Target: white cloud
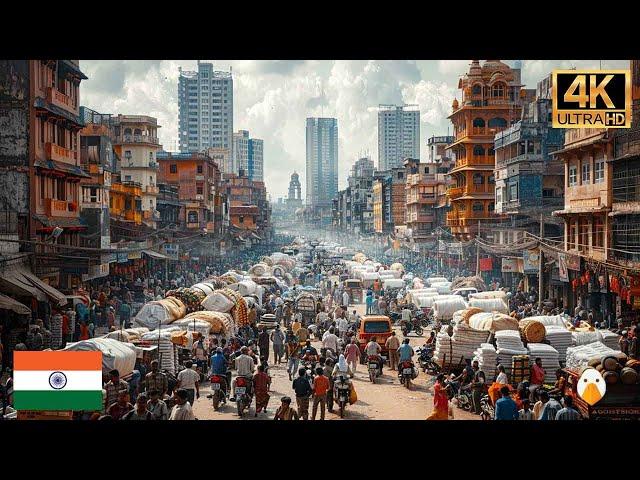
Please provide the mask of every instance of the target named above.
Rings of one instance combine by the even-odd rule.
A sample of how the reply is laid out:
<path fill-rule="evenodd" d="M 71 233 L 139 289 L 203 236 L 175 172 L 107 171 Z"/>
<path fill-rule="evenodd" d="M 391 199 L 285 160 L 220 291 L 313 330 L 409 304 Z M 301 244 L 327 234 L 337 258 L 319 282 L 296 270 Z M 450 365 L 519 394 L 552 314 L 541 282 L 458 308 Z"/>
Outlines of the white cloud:
<path fill-rule="evenodd" d="M 233 67 L 234 89 L 234 130 L 247 129 L 253 137 L 264 139 L 265 178 L 268 191 L 274 199 L 286 194 L 290 174 L 295 168 L 301 175 L 304 195 L 305 181 L 305 119 L 310 116 L 333 116 L 338 119 L 339 139 L 339 175 L 341 189 L 345 185 L 351 166 L 362 152 L 367 152 L 377 164 L 377 105 L 387 103 L 417 103 L 421 111 L 422 159 L 426 158 L 425 142 L 430 135 L 446 135 L 453 96 L 459 96 L 456 80 L 468 70 L 470 60 L 412 61 L 388 61 L 364 60 L 344 61 L 296 60 L 278 61 L 250 60 L 211 60 L 218 69 L 227 70 Z M 161 127 L 159 135 L 164 149 L 175 150 L 178 131 L 177 83 L 179 66 L 188 70 L 196 69 L 196 61 L 133 61 L 101 61 L 81 61 L 81 66 L 89 78 L 81 84 L 81 103 L 102 113 L 146 114 L 157 117 Z M 597 67 L 599 61 L 553 61 L 533 60 L 523 62 L 523 82 L 530 88 L 554 68 Z M 603 61 L 603 66 L 610 68 L 628 68 L 628 61 Z"/>

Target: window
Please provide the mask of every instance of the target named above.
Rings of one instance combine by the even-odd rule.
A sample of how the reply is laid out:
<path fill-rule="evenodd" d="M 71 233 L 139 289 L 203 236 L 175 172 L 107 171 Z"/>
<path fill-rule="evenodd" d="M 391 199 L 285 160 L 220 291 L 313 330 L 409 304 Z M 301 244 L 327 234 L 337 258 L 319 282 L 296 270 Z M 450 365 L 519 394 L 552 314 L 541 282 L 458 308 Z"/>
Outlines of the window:
<path fill-rule="evenodd" d="M 41 143 L 44 143 L 45 141 L 45 135 L 46 121 L 42 118 L 40 118 L 40 139 Z"/>
<path fill-rule="evenodd" d="M 589 184 L 590 182 L 590 164 L 588 161 L 582 164 L 582 177 L 581 175 L 582 184 Z"/>
<path fill-rule="evenodd" d="M 195 211 L 189 211 L 188 214 L 188 223 L 198 223 L 198 213 Z"/>
<path fill-rule="evenodd" d="M 177 173 L 177 164 L 171 164 L 170 167 L 170 173 L 174 174 Z"/>
<path fill-rule="evenodd" d="M 40 198 L 44 199 L 45 197 L 45 178 L 44 176 L 40 176 Z"/>
<path fill-rule="evenodd" d="M 130 182 L 132 179 L 131 175 L 125 175 L 125 181 Z"/>
<path fill-rule="evenodd" d="M 497 83 L 493 85 L 492 90 L 492 96 L 501 98 L 504 97 L 505 90 L 504 88 L 504 84 L 502 83 Z"/>
<path fill-rule="evenodd" d="M 201 186 L 197 186 L 196 190 L 198 195 L 202 195 L 203 193 L 203 187 Z"/>
<path fill-rule="evenodd" d="M 509 199 L 510 201 L 517 200 L 518 198 L 518 185 L 516 184 L 511 184 L 509 188 Z"/>
<path fill-rule="evenodd" d="M 65 198 L 65 181 L 61 179 L 57 179 L 56 182 L 56 199 L 59 200 L 64 200 Z"/>
<path fill-rule="evenodd" d="M 604 172 L 605 164 L 604 160 L 596 160 L 594 168 L 594 183 L 599 183 L 604 182 Z"/>
<path fill-rule="evenodd" d="M 480 202 L 474 202 L 472 208 L 473 212 L 482 212 L 484 211 L 484 207 L 482 203 Z"/>
<path fill-rule="evenodd" d="M 197 172 L 198 174 L 202 174 L 203 172 L 203 167 L 202 165 L 198 165 L 197 168 Z"/>
<path fill-rule="evenodd" d="M 492 173 L 491 175 L 489 175 L 488 179 L 488 183 L 491 184 L 495 184 L 495 177 Z"/>
<path fill-rule="evenodd" d="M 485 127 L 485 123 L 484 119 L 480 118 L 475 118 L 473 121 L 473 127 L 479 128 L 483 128 Z"/>
<path fill-rule="evenodd" d="M 473 175 L 473 183 L 476 185 L 482 185 L 484 182 L 484 178 L 482 174 L 481 173 L 477 173 Z"/>
<path fill-rule="evenodd" d="M 498 117 L 496 117 L 489 120 L 488 124 L 489 128 L 497 129 L 501 129 L 506 128 L 507 124 L 507 122 L 504 118 Z"/>
<path fill-rule="evenodd" d="M 573 221 L 571 221 L 569 225 L 569 234 L 567 240 L 567 246 L 568 250 L 571 250 L 575 248 L 576 237 L 577 229 L 577 220 Z"/>
<path fill-rule="evenodd" d="M 480 84 L 475 84 L 472 88 L 472 95 L 480 95 L 482 91 L 482 88 Z"/>
<path fill-rule="evenodd" d="M 577 185 L 577 166 L 570 166 L 569 169 L 568 181 L 568 185 L 569 187 Z"/>
<path fill-rule="evenodd" d="M 243 224 L 244 222 L 244 216 L 239 216 L 239 223 Z"/>
<path fill-rule="evenodd" d="M 495 208 L 495 206 L 494 202 L 490 202 L 488 206 L 488 211 L 490 212 L 494 212 Z"/>
<path fill-rule="evenodd" d="M 602 217 L 596 217 L 593 224 L 592 236 L 593 242 L 593 247 L 602 248 L 604 247 L 604 223 Z"/>
<path fill-rule="evenodd" d="M 552 189 L 544 189 L 543 188 L 542 193 L 543 198 L 552 198 L 554 195 L 554 190 Z"/>
<path fill-rule="evenodd" d="M 485 154 L 485 150 L 483 146 L 479 145 L 475 145 L 473 149 L 473 155 L 476 156 L 484 156 Z"/>

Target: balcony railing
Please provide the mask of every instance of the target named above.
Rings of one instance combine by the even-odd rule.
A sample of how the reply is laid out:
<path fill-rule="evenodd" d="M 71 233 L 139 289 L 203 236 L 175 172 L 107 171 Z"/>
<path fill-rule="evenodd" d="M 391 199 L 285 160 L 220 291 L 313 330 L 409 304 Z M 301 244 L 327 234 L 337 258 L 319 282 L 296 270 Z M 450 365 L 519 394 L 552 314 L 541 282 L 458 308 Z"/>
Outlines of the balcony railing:
<path fill-rule="evenodd" d="M 47 199 L 46 204 L 46 211 L 48 216 L 53 217 L 74 217 L 78 216 L 78 210 L 76 205 L 75 209 L 73 202 L 69 202 L 60 200 L 52 199 Z"/>
<path fill-rule="evenodd" d="M 464 157 L 457 159 L 455 164 L 455 168 L 459 168 L 467 166 L 484 165 L 495 166 L 495 160 L 494 156 L 470 156 L 468 157 Z"/>
<path fill-rule="evenodd" d="M 60 146 L 51 142 L 47 142 L 45 145 L 46 155 L 47 153 L 48 158 L 54 161 L 60 161 L 64 163 L 70 163 L 75 165 L 77 157 L 77 152 Z"/>
<path fill-rule="evenodd" d="M 447 194 L 451 199 L 457 198 L 463 195 L 464 193 L 465 187 L 455 187 L 448 189 Z"/>
<path fill-rule="evenodd" d="M 159 145 L 158 136 L 153 136 L 137 134 L 124 134 L 122 135 L 116 136 L 116 143 L 147 143 L 157 145 Z"/>
<path fill-rule="evenodd" d="M 128 210 L 126 211 L 125 212 L 125 219 L 130 221 L 134 221 L 135 223 L 140 224 L 142 221 L 142 212 Z"/>
<path fill-rule="evenodd" d="M 77 114 L 77 106 L 70 97 L 61 92 L 55 88 L 51 87 L 47 87 L 47 101 L 52 104 L 69 112 L 75 115 Z"/>

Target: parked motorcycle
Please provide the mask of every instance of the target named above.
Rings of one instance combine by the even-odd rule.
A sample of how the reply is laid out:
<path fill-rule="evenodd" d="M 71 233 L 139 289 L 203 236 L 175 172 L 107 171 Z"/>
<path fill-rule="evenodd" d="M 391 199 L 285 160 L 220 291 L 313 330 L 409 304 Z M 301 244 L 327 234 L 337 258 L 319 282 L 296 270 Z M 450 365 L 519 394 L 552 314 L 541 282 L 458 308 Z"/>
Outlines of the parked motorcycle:
<path fill-rule="evenodd" d="M 418 357 L 418 361 L 422 370 L 430 375 L 437 375 L 441 369 L 439 365 L 432 360 L 433 353 L 434 347 L 430 345 L 425 345 L 425 346 L 417 348 Z"/>
<path fill-rule="evenodd" d="M 213 374 L 215 375 L 211 375 L 210 380 L 212 392 L 212 402 L 214 410 L 217 411 L 221 403 L 226 404 L 228 391 L 227 379 L 226 376 L 219 375 Z"/>
<path fill-rule="evenodd" d="M 253 399 L 253 383 L 251 378 L 247 377 L 242 377 L 238 376 L 236 380 L 236 388 L 235 390 L 238 416 L 242 417 L 244 410 L 249 408 Z"/>
<path fill-rule="evenodd" d="M 351 385 L 350 381 L 347 376 L 343 375 L 339 375 L 334 381 L 334 402 L 337 402 L 339 408 L 339 412 L 340 418 L 344 418 L 344 412 L 346 407 L 349 402 L 350 395 Z"/>
<path fill-rule="evenodd" d="M 408 389 L 410 389 L 412 379 L 415 378 L 414 373 L 414 366 L 413 362 L 409 361 L 405 361 L 400 363 L 398 371 L 399 378 L 401 383 Z"/>

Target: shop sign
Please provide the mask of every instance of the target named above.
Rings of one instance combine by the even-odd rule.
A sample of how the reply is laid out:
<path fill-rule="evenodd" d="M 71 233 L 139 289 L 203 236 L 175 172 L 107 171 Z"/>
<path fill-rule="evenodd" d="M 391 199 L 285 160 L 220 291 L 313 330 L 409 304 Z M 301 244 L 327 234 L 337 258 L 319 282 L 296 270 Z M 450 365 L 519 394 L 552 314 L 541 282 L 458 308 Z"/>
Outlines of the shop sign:
<path fill-rule="evenodd" d="M 170 243 L 164 243 L 162 246 L 163 253 L 171 258 L 176 259 L 178 258 L 179 254 L 179 246 L 178 244 Z"/>
<path fill-rule="evenodd" d="M 508 272 L 523 273 L 523 263 L 521 258 L 510 257 L 508 258 L 502 258 L 502 267 L 501 272 Z"/>
<path fill-rule="evenodd" d="M 489 271 L 493 270 L 492 260 L 492 256 L 487 258 L 483 258 L 479 260 L 479 263 L 480 271 Z"/>
<path fill-rule="evenodd" d="M 141 259 L 142 257 L 142 252 L 141 250 L 137 250 L 137 251 L 128 252 L 127 257 L 129 259 Z"/>
<path fill-rule="evenodd" d="M 121 253 L 116 253 L 117 257 L 117 262 L 120 263 L 127 263 L 128 261 L 128 254 L 125 252 Z"/>
<path fill-rule="evenodd" d="M 569 282 L 569 278 L 567 262 L 567 255 L 563 253 L 558 253 L 558 257 L 559 275 L 560 280 L 564 282 Z"/>
<path fill-rule="evenodd" d="M 565 254 L 567 269 L 576 271 L 580 271 L 581 257 L 575 255 Z"/>
<path fill-rule="evenodd" d="M 523 250 L 523 270 L 525 274 L 536 274 L 539 272 L 540 260 L 540 256 L 538 251 L 534 250 Z"/>

